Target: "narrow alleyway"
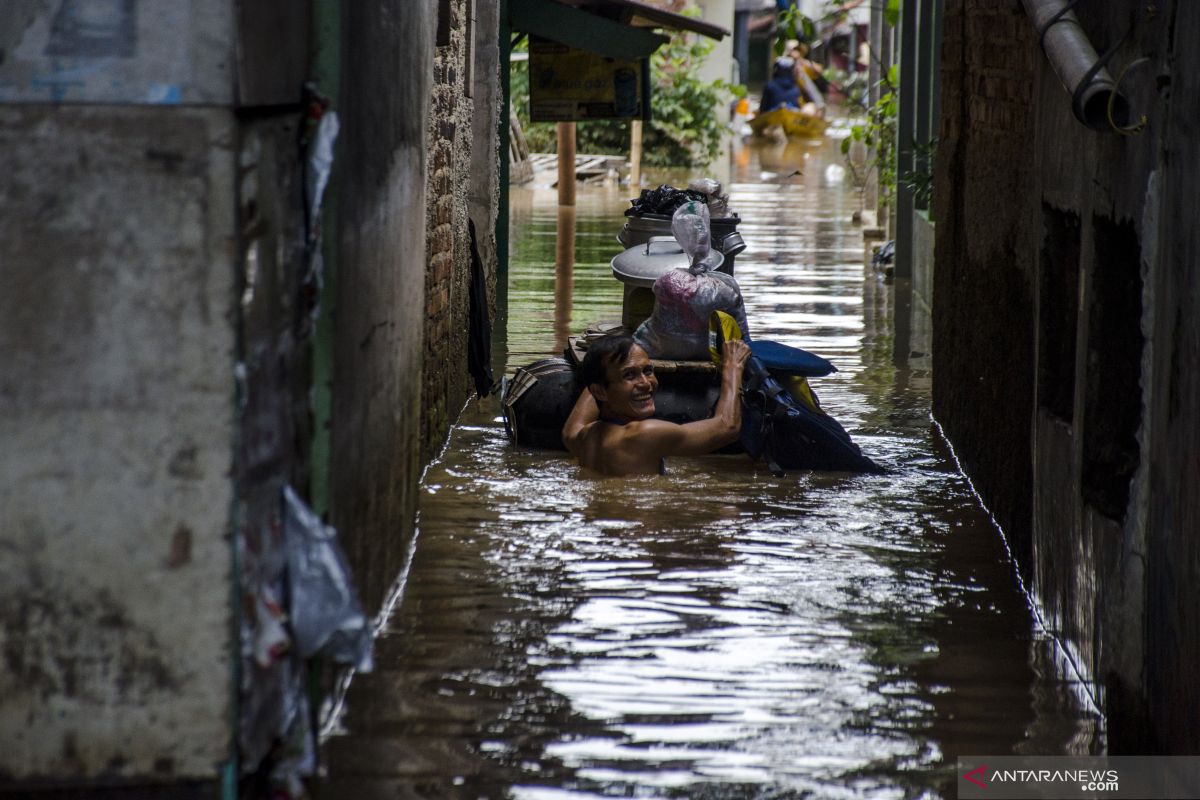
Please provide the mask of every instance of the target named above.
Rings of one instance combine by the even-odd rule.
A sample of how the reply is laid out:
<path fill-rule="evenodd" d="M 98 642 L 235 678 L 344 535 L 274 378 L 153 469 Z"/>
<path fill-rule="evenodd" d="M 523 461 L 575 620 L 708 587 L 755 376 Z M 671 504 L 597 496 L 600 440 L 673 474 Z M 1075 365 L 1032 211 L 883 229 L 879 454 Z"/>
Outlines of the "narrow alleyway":
<path fill-rule="evenodd" d="M 1099 726 L 1059 667 L 1054 643 L 1039 634 L 1000 537 L 938 439 L 929 418 L 929 374 L 921 357 L 898 369 L 892 359 L 890 286 L 862 264 L 862 230 L 849 221 L 858 201 L 832 141 L 819 150 L 793 145 L 740 154 L 731 196 L 748 247 L 735 264 L 754 335 L 810 349 L 833 360 L 840 372 L 814 383 L 824 405 L 891 474 L 880 476 L 802 473 L 777 478 L 740 456 L 676 460 L 665 477 L 584 481 L 563 454 L 512 450 L 506 440 L 496 397 L 469 405 L 444 455 L 425 475 L 416 550 L 385 633 L 378 642 L 376 672 L 354 679 L 338 729 L 325 743 L 326 777 L 317 788 L 320 798 L 498 797 L 953 797 L 954 759 L 967 754 L 1085 754 L 1102 748 Z M 608 270 L 629 189 L 580 188 L 575 268 L 569 291 L 560 279 L 556 316 L 554 191 L 514 189 L 512 266 L 505 371 L 554 352 L 554 329 L 620 317 L 620 288 Z"/>

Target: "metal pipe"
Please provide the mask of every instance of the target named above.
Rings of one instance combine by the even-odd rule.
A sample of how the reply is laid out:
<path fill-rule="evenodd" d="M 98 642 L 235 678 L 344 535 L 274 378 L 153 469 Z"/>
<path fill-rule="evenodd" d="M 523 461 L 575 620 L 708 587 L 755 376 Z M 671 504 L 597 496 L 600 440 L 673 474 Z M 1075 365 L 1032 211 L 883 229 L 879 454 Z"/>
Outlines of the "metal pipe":
<path fill-rule="evenodd" d="M 1129 102 L 1117 89 L 1115 82 L 1087 37 L 1067 0 L 1021 0 L 1041 39 L 1041 45 L 1054 71 L 1072 97 L 1072 110 L 1077 119 L 1091 129 L 1103 131 L 1125 126 L 1128 122 Z"/>

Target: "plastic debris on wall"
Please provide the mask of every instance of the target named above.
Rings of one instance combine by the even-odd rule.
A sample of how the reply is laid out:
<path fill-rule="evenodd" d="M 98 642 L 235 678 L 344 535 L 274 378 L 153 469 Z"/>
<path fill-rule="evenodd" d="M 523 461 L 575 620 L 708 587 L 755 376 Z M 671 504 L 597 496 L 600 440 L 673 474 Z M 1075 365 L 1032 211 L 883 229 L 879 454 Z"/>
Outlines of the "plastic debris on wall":
<path fill-rule="evenodd" d="M 296 654 L 303 659 L 322 653 L 336 663 L 353 667 L 360 672 L 369 672 L 373 666 L 371 624 L 359 601 L 345 557 L 336 539 L 336 530 L 324 524 L 290 487 L 284 487 L 284 532 L 287 557 L 288 609 Z"/>

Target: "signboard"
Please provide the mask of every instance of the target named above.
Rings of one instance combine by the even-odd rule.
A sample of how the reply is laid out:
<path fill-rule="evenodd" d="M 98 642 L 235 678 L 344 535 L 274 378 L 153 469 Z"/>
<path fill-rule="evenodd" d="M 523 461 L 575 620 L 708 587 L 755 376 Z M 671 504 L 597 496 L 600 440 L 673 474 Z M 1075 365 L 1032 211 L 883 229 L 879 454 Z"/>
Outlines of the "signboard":
<path fill-rule="evenodd" d="M 607 119 L 649 119 L 649 67 L 646 59 L 626 60 L 610 58 L 541 38 L 531 36 L 529 46 L 530 117 L 532 121 L 548 121 L 559 122 Z"/>

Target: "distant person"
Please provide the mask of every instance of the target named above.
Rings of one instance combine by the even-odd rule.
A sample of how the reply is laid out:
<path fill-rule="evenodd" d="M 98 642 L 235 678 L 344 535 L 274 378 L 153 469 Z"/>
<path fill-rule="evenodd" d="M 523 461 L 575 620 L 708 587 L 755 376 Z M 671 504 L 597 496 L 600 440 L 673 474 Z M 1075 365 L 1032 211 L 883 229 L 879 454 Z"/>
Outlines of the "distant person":
<path fill-rule="evenodd" d="M 793 41 L 787 54 L 794 60 L 793 74 L 794 80 L 804 97 L 816 107 L 822 114 L 825 107 L 824 93 L 828 91 L 830 85 L 828 80 L 824 77 L 822 65 L 808 59 L 810 48 L 806 41 Z"/>
<path fill-rule="evenodd" d="M 590 343 L 576 380 L 584 388 L 561 432 L 564 444 L 584 468 L 604 475 L 617 476 L 664 473 L 666 456 L 704 455 L 738 439 L 741 426 L 740 390 L 744 368 L 751 352 L 744 340 L 725 341 L 722 352 L 721 390 L 712 418 L 681 424 L 651 418 L 655 412 L 654 394 L 659 386 L 650 359 L 629 334 L 609 334 Z"/>
<path fill-rule="evenodd" d="M 780 108 L 789 108 L 799 110 L 801 103 L 801 92 L 795 81 L 795 62 L 791 57 L 784 56 L 779 58 L 774 62 L 773 77 L 765 86 L 760 104 L 760 113 L 765 113 Z"/>
<path fill-rule="evenodd" d="M 824 74 L 824 66 L 809 59 L 808 56 L 811 50 L 809 43 L 803 40 L 793 41 L 787 55 L 795 61 L 794 71 L 796 84 L 803 88 L 805 76 L 812 82 L 816 90 L 822 95 L 828 91 L 830 85 Z M 816 97 L 809 97 L 815 101 Z"/>

